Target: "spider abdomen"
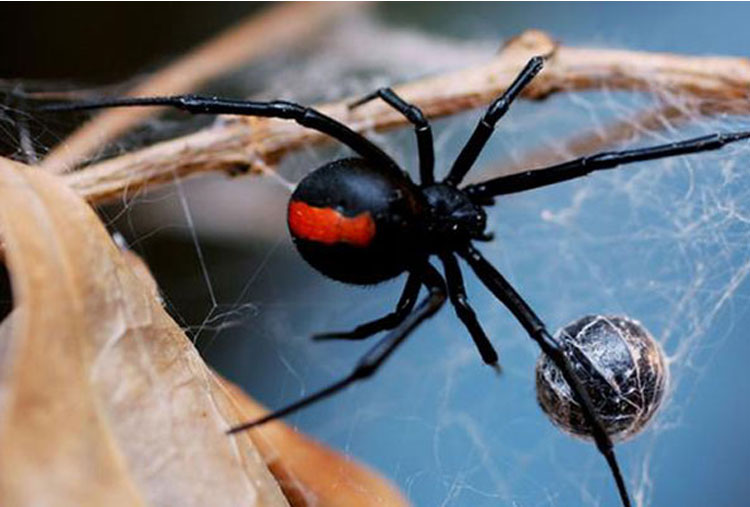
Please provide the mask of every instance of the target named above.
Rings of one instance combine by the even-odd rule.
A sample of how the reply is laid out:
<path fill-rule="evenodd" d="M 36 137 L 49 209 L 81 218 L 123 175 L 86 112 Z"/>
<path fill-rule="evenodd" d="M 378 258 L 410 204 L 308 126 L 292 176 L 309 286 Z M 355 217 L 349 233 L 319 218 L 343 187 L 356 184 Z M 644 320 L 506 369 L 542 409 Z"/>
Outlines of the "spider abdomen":
<path fill-rule="evenodd" d="M 299 183 L 290 200 L 288 210 L 288 226 L 294 242 L 303 258 L 313 267 L 325 275 L 344 282 L 358 284 L 373 284 L 392 278 L 407 270 L 419 256 L 419 225 L 424 206 L 418 191 L 412 182 L 398 170 L 384 170 L 361 158 L 340 159 L 323 166 L 309 174 Z"/>
<path fill-rule="evenodd" d="M 331 245 L 339 243 L 365 248 L 372 242 L 376 233 L 376 225 L 369 211 L 362 212 L 353 217 L 349 217 L 338 210 L 330 207 L 318 207 L 312 206 L 302 201 L 291 200 L 289 204 L 288 217 L 289 226 L 296 238 L 321 243 L 325 245 Z"/>

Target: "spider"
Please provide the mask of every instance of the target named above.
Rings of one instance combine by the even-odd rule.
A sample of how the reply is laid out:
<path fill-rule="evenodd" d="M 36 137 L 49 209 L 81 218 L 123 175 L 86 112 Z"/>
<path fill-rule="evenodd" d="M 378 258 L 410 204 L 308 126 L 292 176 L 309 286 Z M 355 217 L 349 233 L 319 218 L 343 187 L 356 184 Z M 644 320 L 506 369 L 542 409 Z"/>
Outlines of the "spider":
<path fill-rule="evenodd" d="M 403 100 L 391 88 L 382 88 L 349 105 L 353 108 L 378 98 L 403 115 L 413 126 L 417 142 L 420 180 L 418 185 L 378 146 L 338 121 L 311 108 L 284 101 L 259 102 L 190 95 L 135 98 L 120 98 L 43 106 L 47 110 L 68 111 L 127 106 L 168 106 L 196 114 L 227 114 L 290 119 L 307 128 L 322 132 L 348 146 L 358 156 L 334 160 L 309 173 L 297 186 L 288 204 L 288 228 L 299 253 L 313 268 L 333 279 L 356 285 L 376 284 L 409 273 L 395 311 L 349 331 L 316 335 L 316 339 L 362 340 L 382 331 L 390 330 L 364 354 L 350 374 L 330 385 L 264 417 L 230 428 L 230 435 L 282 417 L 339 392 L 351 384 L 372 376 L 422 322 L 434 315 L 448 298 L 486 365 L 498 366 L 498 355 L 468 302 L 457 257 L 463 258 L 483 284 L 512 314 L 564 376 L 590 427 L 594 443 L 607 462 L 623 505 L 630 506 L 630 499 L 611 441 L 576 371 L 582 366 L 569 361 L 565 344 L 549 333 L 544 323 L 502 274 L 486 260 L 472 242 L 493 240 L 486 230 L 486 206 L 493 205 L 495 197 L 559 183 L 625 164 L 717 149 L 732 142 L 750 138 L 750 132 L 719 133 L 677 142 L 631 150 L 604 152 L 549 166 L 460 187 L 498 123 L 521 92 L 543 68 L 545 57 L 532 57 L 508 89 L 489 106 L 442 182 L 435 179 L 433 139 L 430 125 L 419 108 Z M 429 261 L 436 256 L 443 266 L 443 275 Z M 427 288 L 427 295 L 418 302 L 421 287 Z"/>

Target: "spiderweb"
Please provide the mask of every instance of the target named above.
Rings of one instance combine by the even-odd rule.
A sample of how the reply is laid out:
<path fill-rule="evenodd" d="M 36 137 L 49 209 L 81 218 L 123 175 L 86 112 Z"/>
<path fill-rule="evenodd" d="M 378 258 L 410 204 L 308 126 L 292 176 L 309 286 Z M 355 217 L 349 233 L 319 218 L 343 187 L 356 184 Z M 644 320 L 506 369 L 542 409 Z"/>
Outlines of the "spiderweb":
<path fill-rule="evenodd" d="M 700 505 L 706 499 L 736 499 L 745 485 L 733 470 L 748 465 L 748 440 L 739 423 L 749 412 L 736 398 L 748 388 L 742 357 L 749 351 L 742 331 L 748 323 L 746 278 L 750 270 L 750 144 L 735 144 L 719 152 L 641 164 L 552 187 L 503 198 L 488 214 L 497 241 L 479 247 L 509 279 L 553 330 L 589 313 L 624 314 L 640 320 L 662 344 L 669 357 L 672 384 L 666 405 L 643 435 L 616 448 L 632 494 L 640 505 Z M 614 505 L 617 497 L 609 472 L 593 446 L 571 439 L 555 429 L 536 406 L 533 376 L 538 350 L 506 310 L 464 269 L 470 299 L 501 356 L 501 377 L 482 365 L 470 339 L 448 305 L 416 333 L 373 379 L 287 419 L 317 438 L 376 467 L 395 482 L 416 505 Z M 364 343 L 312 343 L 308 337 L 315 332 L 344 329 L 391 311 L 403 280 L 368 288 L 349 287 L 324 279 L 298 258 L 287 236 L 283 215 L 291 185 L 313 168 L 347 151 L 334 146 L 302 151 L 286 158 L 274 178 L 177 180 L 170 187 L 105 210 L 108 221 L 151 266 L 172 312 L 189 332 L 210 363 L 272 408 L 281 406 L 344 375 L 368 346 Z M 306 54 L 273 59 L 237 75 L 221 86 L 226 90 L 263 89 L 255 98 L 289 98 L 305 103 L 368 92 L 377 86 L 485 61 L 497 48 L 496 38 L 467 42 L 387 27 L 367 18 L 354 18 L 339 25 Z M 525 154 L 543 147 L 563 160 L 570 157 L 564 143 L 572 131 L 606 131 L 607 125 L 668 104 L 679 106 L 691 121 L 678 124 L 664 117 L 661 129 L 641 129 L 619 147 L 655 144 L 713 132 L 748 129 L 748 117 L 701 117 L 682 97 L 603 91 L 558 95 L 542 103 L 519 102 L 502 122 L 471 176 L 474 180 L 494 174 L 503 163 L 523 161 Z M 444 171 L 470 134 L 478 115 L 477 111 L 434 122 L 438 170 Z M 411 131 L 370 135 L 404 166 L 415 169 L 416 151 Z M 3 118 L 2 129 L 21 137 L 20 123 Z M 173 131 L 171 121 L 153 121 L 150 131 Z M 709 478 L 683 483 L 710 465 Z M 138 134 L 123 143 L 131 147 L 145 142 Z"/>

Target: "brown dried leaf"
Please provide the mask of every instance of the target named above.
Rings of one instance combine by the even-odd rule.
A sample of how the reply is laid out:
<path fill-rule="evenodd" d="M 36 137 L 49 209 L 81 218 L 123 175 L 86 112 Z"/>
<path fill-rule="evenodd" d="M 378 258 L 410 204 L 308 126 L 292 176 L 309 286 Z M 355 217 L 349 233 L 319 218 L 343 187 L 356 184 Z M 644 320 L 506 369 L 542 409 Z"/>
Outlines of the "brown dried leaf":
<path fill-rule="evenodd" d="M 400 492 L 378 474 L 276 421 L 250 433 L 257 450 L 247 434 L 229 438 L 223 433 L 230 425 L 265 414 L 265 409 L 234 386 L 214 375 L 204 364 L 190 342 L 160 306 L 157 285 L 138 256 L 118 250 L 94 213 L 56 177 L 0 158 L 0 230 L 13 285 L 15 310 L 0 326 L 0 505 L 287 505 L 265 466 L 266 461 L 293 506 L 408 506 Z"/>
<path fill-rule="evenodd" d="M 410 505 L 399 491 L 386 480 L 368 468 L 351 460 L 292 429 L 280 421 L 273 421 L 250 432 L 251 437 L 291 503 L 295 506 L 317 505 L 329 507 L 354 507 L 379 506 L 404 507 Z M 267 410 L 228 381 L 223 382 L 247 421 L 267 415 Z"/>
<path fill-rule="evenodd" d="M 15 310 L 2 326 L 0 353 L 0 505 L 287 505 L 283 496 L 248 436 L 227 439 L 223 431 L 239 418 L 234 405 L 185 336 L 153 296 L 153 289 L 141 281 L 133 272 L 91 209 L 56 177 L 0 159 L 0 228 L 13 287 Z"/>

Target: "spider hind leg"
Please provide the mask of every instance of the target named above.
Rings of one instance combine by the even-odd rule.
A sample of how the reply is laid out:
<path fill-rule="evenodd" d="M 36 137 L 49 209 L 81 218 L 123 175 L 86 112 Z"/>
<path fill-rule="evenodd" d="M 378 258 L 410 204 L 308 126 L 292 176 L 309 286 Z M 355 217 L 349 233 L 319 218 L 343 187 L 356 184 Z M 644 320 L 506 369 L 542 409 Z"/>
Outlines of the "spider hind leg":
<path fill-rule="evenodd" d="M 394 311 L 382 317 L 357 326 L 355 329 L 347 332 L 330 332 L 313 335 L 313 339 L 318 341 L 331 340 L 363 340 L 381 331 L 392 329 L 401 323 L 408 315 L 412 311 L 417 299 L 421 285 L 421 280 L 417 274 L 411 273 L 408 278 L 400 299 Z"/>
<path fill-rule="evenodd" d="M 389 333 L 375 344 L 360 360 L 350 374 L 328 386 L 285 407 L 256 420 L 241 424 L 229 429 L 227 433 L 232 434 L 244 431 L 290 414 L 339 392 L 354 383 L 374 375 L 380 367 L 405 340 L 418 325 L 431 316 L 441 308 L 446 298 L 445 282 L 440 274 L 431 265 L 426 265 L 421 274 L 421 281 L 430 292 L 405 319 Z"/>
<path fill-rule="evenodd" d="M 278 100 L 267 102 L 229 99 L 211 96 L 189 95 L 173 95 L 175 96 L 110 98 L 80 102 L 44 104 L 38 110 L 57 112 L 91 110 L 116 107 L 165 106 L 181 110 L 193 114 L 254 116 L 293 120 L 300 125 L 325 134 L 339 141 L 350 148 L 362 157 L 378 163 L 384 170 L 400 173 L 400 169 L 390 156 L 369 140 L 340 122 L 314 109 L 291 102 Z"/>

